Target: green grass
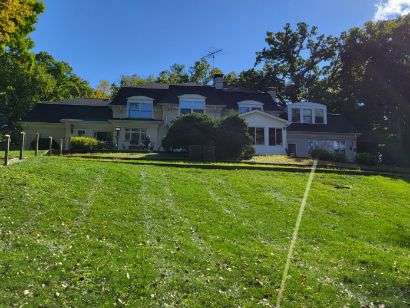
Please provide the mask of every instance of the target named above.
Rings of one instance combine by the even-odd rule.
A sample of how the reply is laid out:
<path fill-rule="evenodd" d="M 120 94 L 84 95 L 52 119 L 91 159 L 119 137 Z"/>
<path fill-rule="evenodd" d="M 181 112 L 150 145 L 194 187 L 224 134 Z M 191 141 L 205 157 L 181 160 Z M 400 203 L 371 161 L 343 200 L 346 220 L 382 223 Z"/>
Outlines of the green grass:
<path fill-rule="evenodd" d="M 200 167 L 190 168 L 107 162 L 51 157 L 43 157 L 12 166 L 0 168 L 0 305 L 92 306 L 128 304 L 134 306 L 251 306 L 275 303 L 292 231 L 307 179 L 308 173 L 247 170 L 208 170 Z M 326 307 L 357 306 L 383 302 L 388 306 L 409 306 L 410 264 L 410 183 L 409 179 L 378 176 L 353 176 L 319 173 L 315 177 L 302 223 L 283 303 L 285 307 L 301 306 Z"/>
<path fill-rule="evenodd" d="M 26 158 L 33 158 L 35 155 L 35 151 L 33 150 L 27 150 L 23 151 L 23 157 Z M 19 150 L 11 150 L 9 153 L 9 157 L 10 159 L 15 158 L 19 158 L 19 154 L 20 154 Z M 4 150 L 1 150 L 0 153 L 0 159 L 3 159 L 4 157 Z M 40 150 L 39 153 L 39 155 L 47 151 Z"/>

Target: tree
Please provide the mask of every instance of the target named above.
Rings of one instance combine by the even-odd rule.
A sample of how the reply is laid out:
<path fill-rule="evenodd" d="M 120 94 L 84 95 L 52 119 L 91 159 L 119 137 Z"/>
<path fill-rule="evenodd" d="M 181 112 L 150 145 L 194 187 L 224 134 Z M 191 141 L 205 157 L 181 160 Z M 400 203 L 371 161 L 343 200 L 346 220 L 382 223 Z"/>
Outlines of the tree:
<path fill-rule="evenodd" d="M 5 46 L 15 49 L 27 50 L 32 47 L 32 42 L 27 35 L 34 30 L 34 26 L 37 20 L 38 15 L 43 12 L 44 6 L 42 1 L 32 0 L 27 0 L 23 1 L 19 0 L 3 0 L 0 4 L 0 52 L 4 50 Z"/>
<path fill-rule="evenodd" d="M 217 129 L 216 139 L 217 155 L 218 159 L 227 160 L 237 160 L 243 158 L 244 154 L 248 152 L 251 147 L 252 139 L 249 135 L 247 126 L 244 120 L 237 115 L 233 115 L 227 117 L 220 122 Z"/>
<path fill-rule="evenodd" d="M 76 98 L 81 97 L 91 97 L 94 91 L 87 82 L 75 74 L 72 68 L 68 63 L 54 59 L 51 55 L 45 52 L 41 52 L 35 55 L 35 64 L 42 68 L 51 79 L 53 84 L 51 91 L 43 93 L 42 100 L 59 100 Z"/>
<path fill-rule="evenodd" d="M 337 77 L 340 83 L 342 103 L 340 109 L 343 113 L 352 115 L 355 122 L 361 129 L 365 136 L 378 138 L 388 144 L 386 156 L 392 156 L 410 151 L 410 76 L 410 14 L 394 20 L 367 23 L 361 28 L 354 28 L 342 34 Z"/>
<path fill-rule="evenodd" d="M 120 84 L 121 87 L 137 87 L 145 84 L 152 83 L 156 82 L 156 78 L 152 76 L 148 76 L 147 78 L 142 77 L 136 74 L 132 74 L 134 75 L 124 75 L 121 77 Z"/>
<path fill-rule="evenodd" d="M 205 114 L 194 113 L 187 115 L 178 118 L 174 121 L 162 143 L 163 147 L 170 150 L 182 148 L 187 150 L 189 145 L 210 145 L 215 143 L 215 134 L 216 124 L 214 120 Z"/>
<path fill-rule="evenodd" d="M 242 73 L 239 79 L 240 83 L 244 83 L 250 85 L 254 88 L 264 88 L 268 85 L 275 87 L 277 91 L 278 95 L 292 101 L 299 101 L 305 99 L 309 99 L 311 90 L 319 81 L 327 76 L 336 53 L 338 45 L 338 38 L 331 36 L 319 35 L 317 27 L 314 26 L 310 28 L 306 23 L 298 23 L 295 30 L 287 23 L 281 32 L 267 32 L 265 41 L 269 46 L 256 54 L 256 65 L 263 65 L 260 70 L 253 69 Z"/>
<path fill-rule="evenodd" d="M 112 93 L 112 85 L 106 80 L 101 80 L 97 86 L 96 87 L 93 94 L 92 93 L 92 98 L 103 99 L 108 99 L 111 97 Z"/>
<path fill-rule="evenodd" d="M 157 80 L 159 83 L 170 84 L 180 84 L 189 82 L 190 78 L 189 74 L 186 72 L 185 67 L 183 64 L 173 64 L 170 68 L 169 70 L 165 70 L 161 72 L 160 72 L 159 76 Z"/>

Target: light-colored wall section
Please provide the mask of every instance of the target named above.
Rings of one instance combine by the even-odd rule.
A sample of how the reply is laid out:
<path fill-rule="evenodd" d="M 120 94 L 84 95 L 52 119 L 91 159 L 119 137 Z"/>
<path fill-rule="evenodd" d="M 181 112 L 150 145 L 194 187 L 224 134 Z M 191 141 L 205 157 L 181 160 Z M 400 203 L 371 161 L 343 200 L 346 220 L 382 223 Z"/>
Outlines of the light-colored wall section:
<path fill-rule="evenodd" d="M 206 105 L 205 108 L 205 113 L 212 117 L 216 119 L 220 119 L 222 117 L 223 111 L 225 108 L 225 106 L 221 105 Z"/>
<path fill-rule="evenodd" d="M 46 138 L 51 137 L 58 142 L 65 137 L 65 128 L 63 123 L 52 123 L 30 122 L 20 122 L 22 129 L 26 134 L 25 139 L 25 147 L 28 149 L 35 138 L 37 132 L 40 134 L 40 138 Z"/>
<path fill-rule="evenodd" d="M 338 134 L 320 133 L 288 132 L 287 136 L 288 144 L 296 144 L 296 156 L 303 157 L 307 157 L 310 155 L 309 150 L 309 142 L 312 141 L 326 140 L 345 141 L 345 150 L 346 158 L 350 161 L 354 161 L 356 156 L 357 144 L 357 136 L 354 134 Z M 327 150 L 332 150 L 331 148 Z"/>

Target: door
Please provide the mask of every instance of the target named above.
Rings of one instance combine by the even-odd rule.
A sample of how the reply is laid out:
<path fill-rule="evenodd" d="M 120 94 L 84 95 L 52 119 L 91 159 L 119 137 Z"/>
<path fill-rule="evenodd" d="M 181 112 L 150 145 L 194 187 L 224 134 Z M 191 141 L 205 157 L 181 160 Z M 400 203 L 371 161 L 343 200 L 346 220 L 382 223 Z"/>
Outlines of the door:
<path fill-rule="evenodd" d="M 295 156 L 296 156 L 296 144 L 288 144 L 288 155 Z"/>

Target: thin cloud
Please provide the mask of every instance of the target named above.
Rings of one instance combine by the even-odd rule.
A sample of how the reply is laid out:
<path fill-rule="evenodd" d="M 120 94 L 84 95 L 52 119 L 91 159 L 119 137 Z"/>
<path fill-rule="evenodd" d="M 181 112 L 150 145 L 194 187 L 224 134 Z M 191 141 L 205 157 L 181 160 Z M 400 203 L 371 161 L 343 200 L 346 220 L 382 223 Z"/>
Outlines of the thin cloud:
<path fill-rule="evenodd" d="M 376 12 L 374 16 L 374 20 L 378 21 L 379 20 L 385 20 L 389 19 L 408 14 L 410 13 L 410 0 L 389 0 L 381 2 L 380 3 L 376 5 Z"/>

